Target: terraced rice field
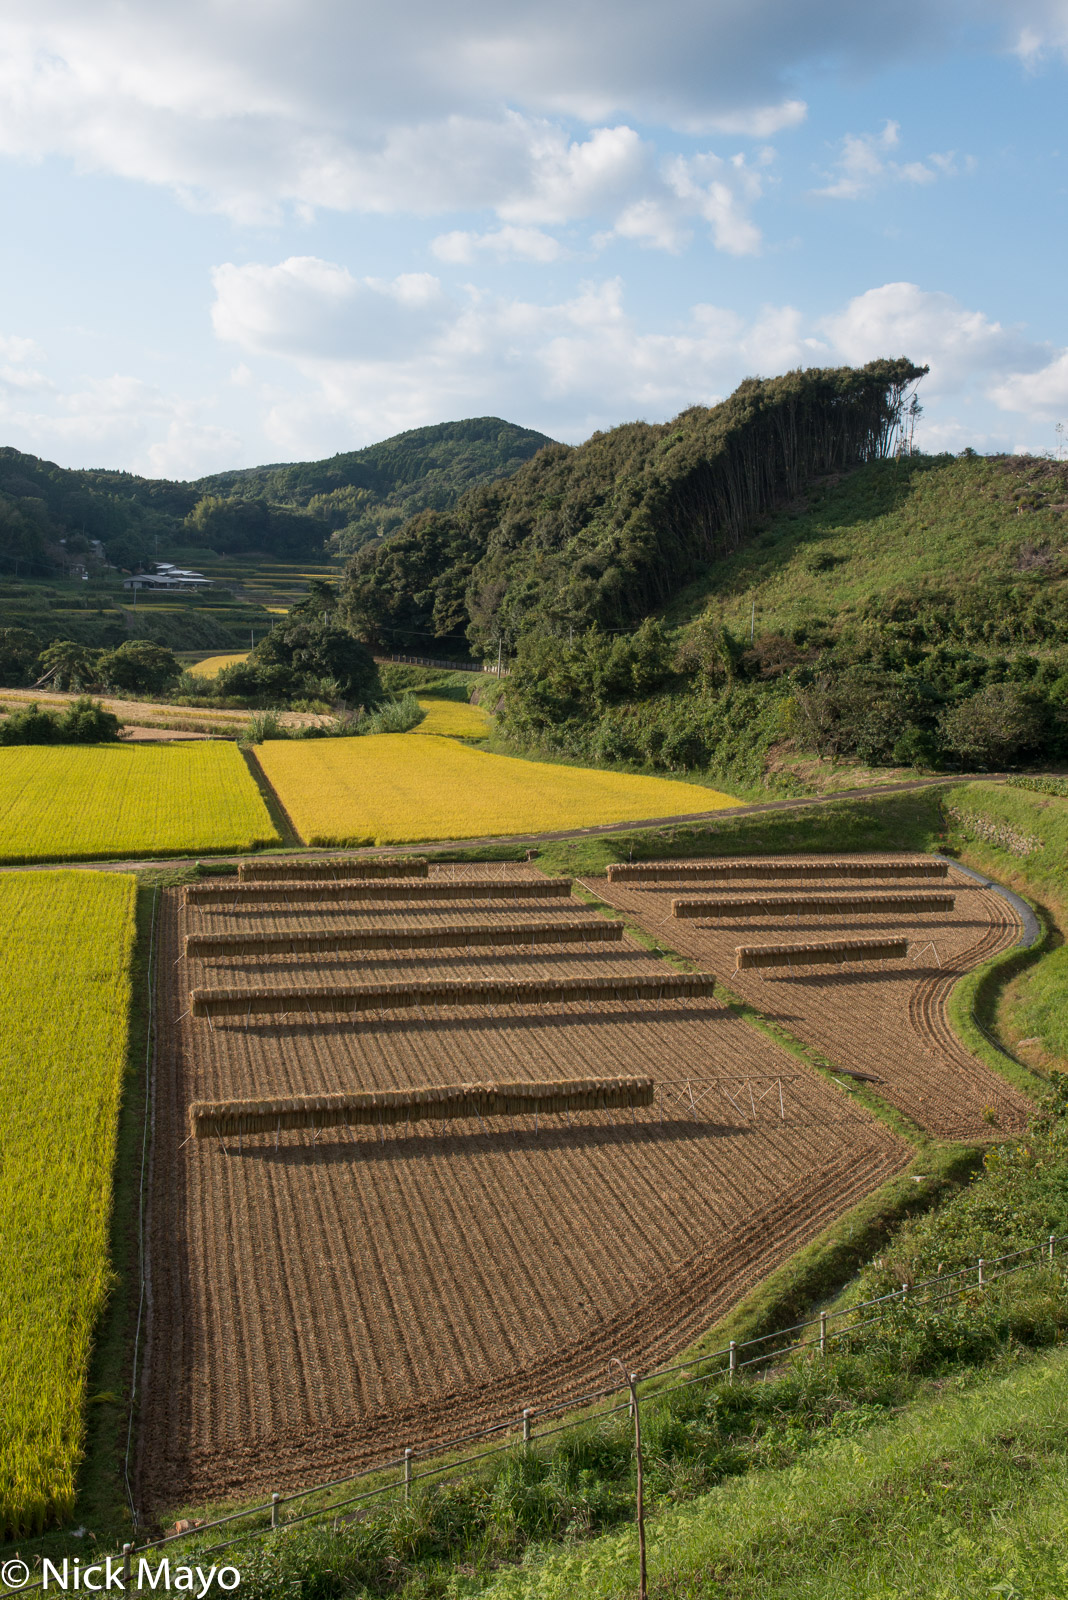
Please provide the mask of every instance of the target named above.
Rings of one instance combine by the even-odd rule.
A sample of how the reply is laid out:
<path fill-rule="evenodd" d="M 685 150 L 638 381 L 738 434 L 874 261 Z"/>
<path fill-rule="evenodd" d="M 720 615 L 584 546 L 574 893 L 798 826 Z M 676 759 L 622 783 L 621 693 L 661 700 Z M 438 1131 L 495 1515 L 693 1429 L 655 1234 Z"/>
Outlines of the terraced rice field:
<path fill-rule="evenodd" d="M 488 734 L 491 724 L 489 714 L 479 705 L 442 699 L 420 698 L 419 705 L 426 713 L 422 721 L 409 731 L 415 734 L 430 734 L 456 738 L 481 739 Z"/>
<path fill-rule="evenodd" d="M 256 747 L 257 759 L 304 842 L 312 846 L 352 846 L 543 832 L 660 817 L 688 815 L 736 805 L 734 797 L 700 786 L 664 779 L 528 761 L 487 753 L 446 737 L 383 734 L 372 737 L 320 740 L 310 744 L 271 740 Z"/>
<path fill-rule="evenodd" d="M 226 654 L 218 654 L 207 657 L 193 664 L 189 670 L 198 677 L 214 679 L 223 668 L 248 660 L 249 652 L 242 652 Z"/>
<path fill-rule="evenodd" d="M 170 855 L 201 851 L 244 851 L 282 842 L 240 752 L 230 743 L 207 742 L 194 744 L 75 747 L 11 747 L 0 750 L 0 862 L 13 863 L 53 860 L 115 859 L 138 855 Z"/>
<path fill-rule="evenodd" d="M 82 1445 L 88 1362 L 94 1326 L 109 1290 L 108 1236 L 118 1108 L 126 1056 L 135 887 L 131 877 L 71 871 L 0 876 L 0 1260 L 0 1537 L 36 1530 L 72 1510 Z"/>
<path fill-rule="evenodd" d="M 746 878 L 743 885 L 702 880 L 690 869 L 675 882 L 635 883 L 590 880 L 589 888 L 675 949 L 722 976 L 730 988 L 831 1061 L 869 1078 L 879 1095 L 927 1131 L 945 1139 L 980 1139 L 1023 1128 L 1033 1108 L 1024 1096 L 976 1058 L 960 1042 L 949 1025 L 944 1007 L 958 978 L 1016 941 L 1019 924 L 1006 902 L 951 866 L 947 878 L 930 887 L 953 892 L 955 910 L 934 913 L 838 914 L 801 916 L 742 914 L 703 921 L 671 917 L 672 900 L 684 898 L 782 897 L 781 880 Z M 734 971 L 736 947 L 848 939 L 906 937 L 910 951 L 904 959 L 828 967 Z M 885 877 L 843 880 L 831 875 L 807 879 L 795 896 L 855 898 L 863 892 L 885 894 L 889 886 Z"/>
<path fill-rule="evenodd" d="M 547 946 L 505 936 L 506 926 L 582 922 L 595 934 L 607 926 L 589 907 L 565 896 L 455 900 L 373 898 L 323 907 L 288 881 L 285 901 L 241 900 L 195 909 L 168 890 L 163 920 L 151 1241 L 153 1304 L 139 1473 L 142 1501 L 158 1506 L 308 1483 L 599 1384 L 612 1354 L 644 1369 L 676 1352 L 777 1263 L 909 1160 L 909 1147 L 836 1088 L 712 998 L 476 1008 L 429 1004 L 347 1018 L 321 1013 L 203 1019 L 190 1014 L 190 989 L 461 979 L 662 977 L 674 971 L 629 938 Z M 188 1139 L 190 1102 L 509 1080 L 520 1082 L 633 1075 L 656 1079 L 656 1101 L 650 1109 L 403 1125 L 389 1131 L 367 1127 Z M 393 931 L 396 948 L 183 957 L 184 934 Z M 501 927 L 501 944 L 402 949 L 401 928 Z M 541 882 L 534 868 L 431 866 L 431 883 L 510 878 Z"/>

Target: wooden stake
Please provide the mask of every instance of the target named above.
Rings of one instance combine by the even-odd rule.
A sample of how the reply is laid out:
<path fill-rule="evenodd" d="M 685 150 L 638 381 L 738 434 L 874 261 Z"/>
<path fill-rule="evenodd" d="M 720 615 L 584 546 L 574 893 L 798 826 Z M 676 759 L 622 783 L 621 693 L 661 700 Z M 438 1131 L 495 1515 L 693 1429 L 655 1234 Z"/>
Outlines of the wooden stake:
<path fill-rule="evenodd" d="M 639 1585 L 638 1600 L 648 1600 L 646 1546 L 644 1515 L 644 1498 L 643 1465 L 640 1410 L 637 1393 L 638 1374 L 627 1371 L 620 1359 L 613 1357 L 609 1367 L 617 1366 L 624 1375 L 630 1394 L 630 1407 L 635 1426 L 636 1481 L 636 1513 L 639 1543 Z"/>

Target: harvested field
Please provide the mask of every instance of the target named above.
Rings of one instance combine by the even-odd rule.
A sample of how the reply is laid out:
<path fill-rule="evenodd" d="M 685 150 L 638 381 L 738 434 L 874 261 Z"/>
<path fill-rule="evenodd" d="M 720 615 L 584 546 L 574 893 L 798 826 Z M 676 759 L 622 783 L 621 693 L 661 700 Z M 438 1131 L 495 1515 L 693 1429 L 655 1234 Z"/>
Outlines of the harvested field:
<path fill-rule="evenodd" d="M 949 912 L 955 908 L 953 895 L 919 893 L 908 895 L 875 895 L 823 896 L 815 894 L 785 897 L 763 896 L 742 898 L 732 897 L 715 900 L 677 899 L 671 902 L 671 916 L 676 919 L 704 920 L 758 916 L 777 916 L 782 917 L 864 915 L 882 912 L 903 915 Z"/>
<path fill-rule="evenodd" d="M 904 960 L 908 953 L 908 941 L 904 939 L 856 939 L 784 945 L 736 946 L 736 971 L 745 968 L 773 968 L 828 964 L 862 961 Z"/>
<path fill-rule="evenodd" d="M 140 1503 L 158 1508 L 220 1495 L 299 1487 L 386 1457 L 599 1385 L 612 1354 L 641 1369 L 671 1356 L 805 1240 L 908 1161 L 910 1149 L 844 1094 L 707 994 L 656 1001 L 585 999 L 591 985 L 655 984 L 676 973 L 586 906 L 569 901 L 566 918 L 605 935 L 588 943 L 355 953 L 240 954 L 204 960 L 182 954 L 185 934 L 240 934 L 242 919 L 164 891 L 150 1248 L 153 1291 L 139 1465 Z M 409 1100 L 425 1086 L 462 1095 L 474 1084 L 559 1088 L 560 1080 L 651 1079 L 655 1104 L 591 1110 L 397 1122 L 189 1139 L 191 1102 L 286 1102 L 389 1094 Z M 551 1007 L 428 1005 L 347 1019 L 197 1018 L 185 1014 L 189 990 L 219 982 L 245 990 L 292 986 L 294 968 L 309 987 L 346 983 L 533 982 L 556 997 Z M 507 898 L 419 903 L 418 926 L 515 924 L 502 870 L 430 867 L 430 883 L 500 888 Z M 257 909 L 257 933 L 396 927 L 397 907 L 374 899 L 358 906 Z M 560 922 L 561 896 L 549 893 L 523 901 L 524 922 Z M 506 867 L 534 890 L 548 888 L 533 868 Z M 559 986 L 580 979 L 583 997 Z"/>
<path fill-rule="evenodd" d="M 380 859 L 345 859 L 338 856 L 319 859 L 244 861 L 238 865 L 239 882 L 306 880 L 317 882 L 388 879 L 418 879 L 428 877 L 427 858 L 410 857 L 392 860 Z"/>
<path fill-rule="evenodd" d="M 619 942 L 623 936 L 622 923 L 582 922 L 439 924 L 428 926 L 396 926 L 386 929 L 353 928 L 312 931 L 290 928 L 268 933 L 251 933 L 243 928 L 235 934 L 186 934 L 184 944 L 185 956 L 207 959 L 214 957 L 298 954 L 335 954 L 340 952 L 382 950 L 386 951 L 496 948 L 508 945 L 536 946 L 542 944 Z"/>
<path fill-rule="evenodd" d="M 436 904 L 446 900 L 459 901 L 543 899 L 551 897 L 571 897 L 571 879 L 541 879 L 539 883 L 516 877 L 494 881 L 469 879 L 452 882 L 435 879 L 432 883 L 418 879 L 383 882 L 283 881 L 278 883 L 188 884 L 182 891 L 186 904 L 193 908 L 220 907 L 236 912 L 248 907 L 303 904 L 318 907 L 325 903 L 390 902 L 403 905 Z"/>
<path fill-rule="evenodd" d="M 905 938 L 910 958 L 875 970 L 781 973 L 765 979 L 749 965 L 730 978 L 731 988 L 834 1063 L 873 1079 L 880 1095 L 932 1134 L 947 1138 L 976 1139 L 1023 1128 L 1033 1107 L 1023 1095 L 969 1053 L 950 1028 L 944 1007 L 958 977 L 1014 943 L 1019 927 L 1007 903 L 950 866 L 947 887 L 953 891 L 954 910 L 941 913 L 885 912 L 825 913 L 821 932 L 847 938 Z M 704 926 L 694 921 L 671 920 L 669 938 L 674 947 L 712 970 L 729 975 L 743 929 L 747 947 L 781 945 L 786 913 L 751 903 Z M 598 880 L 590 885 L 601 898 L 663 937 L 675 888 L 672 879 L 635 885 Z M 828 862 L 837 875 L 843 863 Z M 814 873 L 805 881 L 819 884 Z"/>
<path fill-rule="evenodd" d="M 276 1140 L 282 1131 L 368 1126 L 379 1128 L 427 1120 L 437 1123 L 447 1120 L 626 1109 L 655 1104 L 653 1079 L 629 1077 L 417 1087 L 411 1090 L 388 1090 L 354 1094 L 297 1096 L 271 1100 L 253 1099 L 218 1102 L 194 1102 L 190 1108 L 190 1132 L 193 1137 L 275 1134 Z"/>
<path fill-rule="evenodd" d="M 948 869 L 946 863 L 929 858 L 902 858 L 893 860 L 863 858 L 822 860 L 818 862 L 777 858 L 751 859 L 668 861 L 610 864 L 607 868 L 608 882 L 626 884 L 701 880 L 712 883 L 762 880 L 770 882 L 787 881 L 874 880 L 945 879 Z"/>
<path fill-rule="evenodd" d="M 400 983 L 284 986 L 278 985 L 197 988 L 190 991 L 190 1012 L 195 1017 L 245 1017 L 256 1015 L 329 1015 L 435 1007 L 545 1006 L 555 1004 L 642 1001 L 650 1002 L 711 996 L 716 982 L 712 974 L 684 975 L 663 971 L 649 976 L 597 973 L 577 977 L 499 978 L 495 980 L 451 978 Z"/>

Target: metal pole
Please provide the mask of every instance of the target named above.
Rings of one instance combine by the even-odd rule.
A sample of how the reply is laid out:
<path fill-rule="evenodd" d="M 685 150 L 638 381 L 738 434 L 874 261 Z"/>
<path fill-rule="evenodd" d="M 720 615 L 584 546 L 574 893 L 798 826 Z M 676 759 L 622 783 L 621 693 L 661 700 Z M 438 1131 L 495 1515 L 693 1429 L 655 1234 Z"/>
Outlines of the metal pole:
<path fill-rule="evenodd" d="M 618 1366 L 625 1377 L 630 1393 L 630 1410 L 634 1420 L 635 1432 L 636 1479 L 636 1513 L 639 1543 L 639 1583 L 638 1600 L 648 1600 L 646 1546 L 644 1518 L 644 1489 L 640 1410 L 637 1393 L 638 1374 L 627 1370 L 617 1358 L 613 1358 L 609 1367 Z"/>
<path fill-rule="evenodd" d="M 404 1495 L 405 1505 L 409 1504 L 411 1499 L 412 1469 L 411 1463 L 413 1452 L 410 1447 L 406 1447 L 404 1454 Z"/>

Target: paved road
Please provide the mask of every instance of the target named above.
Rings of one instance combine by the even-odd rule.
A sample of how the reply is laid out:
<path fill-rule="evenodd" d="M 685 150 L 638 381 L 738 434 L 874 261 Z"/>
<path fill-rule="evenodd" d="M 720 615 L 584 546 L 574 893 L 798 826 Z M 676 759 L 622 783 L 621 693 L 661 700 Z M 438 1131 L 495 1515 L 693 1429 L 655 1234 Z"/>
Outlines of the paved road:
<path fill-rule="evenodd" d="M 970 777 L 953 776 L 903 781 L 827 794 L 747 804 L 688 814 L 613 823 L 567 830 L 421 842 L 413 844 L 362 848 L 357 850 L 293 849 L 292 855 L 312 854 L 325 858 L 332 856 L 423 855 L 466 849 L 523 845 L 534 847 L 541 844 L 721 820 L 786 810 L 798 810 L 837 802 L 869 798 L 972 781 L 1000 781 L 1002 774 L 987 774 Z M 91 860 L 35 863 L 0 868 L 9 871 L 89 867 L 99 870 L 125 871 L 146 867 L 174 868 L 193 864 L 199 858 L 193 854 L 188 857 L 138 858 L 111 861 Z M 244 854 L 228 856 L 205 853 L 207 858 L 216 863 L 238 862 L 247 858 Z"/>

